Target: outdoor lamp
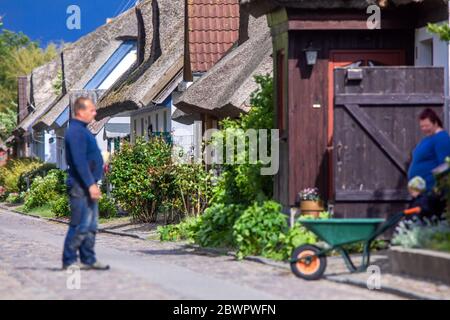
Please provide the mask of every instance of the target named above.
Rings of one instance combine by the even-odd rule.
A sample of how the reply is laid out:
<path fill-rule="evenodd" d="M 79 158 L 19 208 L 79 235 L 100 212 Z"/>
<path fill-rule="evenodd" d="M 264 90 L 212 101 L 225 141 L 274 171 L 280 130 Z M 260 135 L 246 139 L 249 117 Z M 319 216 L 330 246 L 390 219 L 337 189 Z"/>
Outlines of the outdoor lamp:
<path fill-rule="evenodd" d="M 312 47 L 312 43 L 310 42 L 308 46 L 308 47 L 303 50 L 305 53 L 307 64 L 308 65 L 315 65 L 317 61 L 317 58 L 319 49 L 314 48 Z"/>

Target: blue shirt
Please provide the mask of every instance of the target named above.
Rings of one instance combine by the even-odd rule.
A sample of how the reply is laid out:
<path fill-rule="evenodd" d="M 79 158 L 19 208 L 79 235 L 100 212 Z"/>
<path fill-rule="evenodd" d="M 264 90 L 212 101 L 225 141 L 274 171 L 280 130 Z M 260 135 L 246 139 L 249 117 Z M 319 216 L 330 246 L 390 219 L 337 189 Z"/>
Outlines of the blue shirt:
<path fill-rule="evenodd" d="M 66 159 L 68 166 L 68 175 L 69 173 L 68 183 L 69 187 L 73 181 L 78 182 L 83 187 L 87 189 L 92 185 L 98 182 L 102 178 L 103 172 L 103 159 L 94 136 L 87 128 L 87 123 L 85 123 L 76 119 L 71 119 L 65 134 L 65 143 Z"/>
<path fill-rule="evenodd" d="M 413 151 L 412 160 L 408 173 L 408 179 L 418 176 L 422 177 L 426 182 L 428 192 L 435 186 L 435 179 L 431 171 L 441 164 L 445 162 L 445 158 L 450 155 L 450 135 L 444 130 L 422 139 Z"/>

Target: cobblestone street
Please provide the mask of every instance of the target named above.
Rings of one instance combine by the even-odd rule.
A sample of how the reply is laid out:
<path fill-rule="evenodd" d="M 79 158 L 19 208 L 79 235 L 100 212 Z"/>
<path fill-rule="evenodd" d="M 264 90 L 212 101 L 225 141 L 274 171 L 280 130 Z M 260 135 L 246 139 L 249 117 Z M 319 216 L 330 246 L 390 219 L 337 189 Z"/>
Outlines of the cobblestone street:
<path fill-rule="evenodd" d="M 250 261 L 237 261 L 231 256 L 214 254 L 196 250 L 177 243 L 163 243 L 156 241 L 148 241 L 99 233 L 96 247 L 99 260 L 111 265 L 111 270 L 106 272 L 96 271 L 81 271 L 81 289 L 67 289 L 67 280 L 70 276 L 69 272 L 61 270 L 60 260 L 63 241 L 66 230 L 65 225 L 21 215 L 1 209 L 0 214 L 0 299 L 396 299 L 396 296 L 329 281 L 306 282 L 296 278 L 290 271 Z"/>

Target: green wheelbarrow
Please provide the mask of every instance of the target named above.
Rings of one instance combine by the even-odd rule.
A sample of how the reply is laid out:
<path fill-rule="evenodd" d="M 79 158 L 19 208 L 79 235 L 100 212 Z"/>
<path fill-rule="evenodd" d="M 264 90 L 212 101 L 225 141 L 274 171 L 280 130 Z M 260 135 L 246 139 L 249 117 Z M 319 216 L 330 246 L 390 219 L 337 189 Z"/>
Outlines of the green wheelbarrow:
<path fill-rule="evenodd" d="M 290 261 L 291 269 L 296 276 L 307 280 L 316 280 L 322 277 L 326 269 L 327 261 L 326 255 L 333 250 L 337 250 L 342 256 L 346 265 L 350 272 L 358 272 L 366 270 L 370 262 L 370 245 L 375 239 L 389 229 L 395 226 L 401 219 L 407 215 L 416 214 L 420 213 L 420 208 L 416 207 L 395 214 L 386 220 L 382 219 L 299 219 L 298 221 L 306 228 L 312 232 L 321 240 L 327 243 L 328 247 L 324 249 L 308 244 L 302 245 L 293 250 Z M 363 254 L 361 266 L 356 267 L 352 261 L 348 252 L 344 247 L 345 245 L 363 242 Z"/>

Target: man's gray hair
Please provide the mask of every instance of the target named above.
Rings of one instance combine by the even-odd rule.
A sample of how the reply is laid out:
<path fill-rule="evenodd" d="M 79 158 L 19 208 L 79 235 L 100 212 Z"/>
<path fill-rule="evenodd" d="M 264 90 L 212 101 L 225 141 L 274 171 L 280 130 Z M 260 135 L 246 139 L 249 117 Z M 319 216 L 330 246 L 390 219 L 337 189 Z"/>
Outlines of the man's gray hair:
<path fill-rule="evenodd" d="M 74 114 L 77 114 L 79 110 L 85 109 L 86 107 L 86 103 L 87 101 L 91 101 L 91 99 L 87 97 L 78 97 L 75 101 L 73 105 L 73 110 Z"/>

